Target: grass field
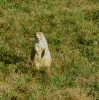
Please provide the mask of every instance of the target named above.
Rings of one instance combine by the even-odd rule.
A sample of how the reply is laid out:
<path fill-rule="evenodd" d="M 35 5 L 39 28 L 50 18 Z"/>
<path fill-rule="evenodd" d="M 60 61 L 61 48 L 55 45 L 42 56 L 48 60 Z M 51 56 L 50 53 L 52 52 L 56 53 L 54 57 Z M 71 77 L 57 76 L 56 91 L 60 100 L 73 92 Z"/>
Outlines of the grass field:
<path fill-rule="evenodd" d="M 0 0 L 0 100 L 99 100 L 99 4 L 98 0 L 58 0 Z M 40 71 L 36 70 L 34 66 L 31 67 L 29 64 L 30 53 L 33 46 L 33 39 L 34 33 L 40 31 L 44 33 L 48 42 L 51 53 L 52 59 L 53 59 L 52 66 L 49 71 L 45 68 L 40 69 Z"/>

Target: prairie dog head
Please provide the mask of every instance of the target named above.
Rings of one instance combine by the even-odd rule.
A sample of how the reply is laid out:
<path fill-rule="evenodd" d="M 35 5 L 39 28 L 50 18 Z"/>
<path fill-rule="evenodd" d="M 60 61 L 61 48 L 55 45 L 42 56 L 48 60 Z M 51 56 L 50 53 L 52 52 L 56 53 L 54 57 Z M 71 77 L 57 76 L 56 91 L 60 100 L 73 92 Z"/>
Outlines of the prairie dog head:
<path fill-rule="evenodd" d="M 35 41 L 39 42 L 40 41 L 45 40 L 45 37 L 43 33 L 42 32 L 38 32 L 34 35 Z"/>

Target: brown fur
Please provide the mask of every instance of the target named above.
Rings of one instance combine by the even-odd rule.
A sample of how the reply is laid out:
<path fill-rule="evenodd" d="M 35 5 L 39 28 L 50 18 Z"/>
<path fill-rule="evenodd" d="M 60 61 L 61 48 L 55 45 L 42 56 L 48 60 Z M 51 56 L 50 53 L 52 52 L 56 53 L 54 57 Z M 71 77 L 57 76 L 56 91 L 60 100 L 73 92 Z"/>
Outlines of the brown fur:
<path fill-rule="evenodd" d="M 37 32 L 34 37 L 35 41 L 34 42 L 34 47 L 32 48 L 31 55 L 31 59 L 32 65 L 36 66 L 38 69 L 42 66 L 49 66 L 50 68 L 52 60 L 51 58 L 50 51 L 49 51 L 47 42 L 43 33 L 39 32 Z"/>

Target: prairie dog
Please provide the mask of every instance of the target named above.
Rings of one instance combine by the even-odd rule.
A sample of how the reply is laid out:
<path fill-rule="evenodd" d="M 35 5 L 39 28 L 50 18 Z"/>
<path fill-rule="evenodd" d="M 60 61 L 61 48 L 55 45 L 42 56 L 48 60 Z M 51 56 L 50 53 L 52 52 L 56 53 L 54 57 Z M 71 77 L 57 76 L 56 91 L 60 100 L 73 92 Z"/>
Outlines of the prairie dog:
<path fill-rule="evenodd" d="M 50 67 L 51 65 L 52 60 L 51 57 L 47 42 L 45 37 L 43 33 L 41 32 L 37 32 L 34 36 L 34 47 L 32 49 L 31 55 L 31 59 L 32 65 L 36 66 L 37 70 L 38 69 L 43 66 L 46 66 Z"/>

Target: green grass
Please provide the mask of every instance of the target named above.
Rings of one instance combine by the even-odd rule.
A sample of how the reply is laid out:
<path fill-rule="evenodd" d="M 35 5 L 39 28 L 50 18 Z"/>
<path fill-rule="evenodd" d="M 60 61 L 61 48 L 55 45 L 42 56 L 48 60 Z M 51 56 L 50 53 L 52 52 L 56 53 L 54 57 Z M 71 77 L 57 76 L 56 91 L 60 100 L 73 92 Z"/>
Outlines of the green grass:
<path fill-rule="evenodd" d="M 96 0 L 78 0 L 64 0 L 58 1 L 60 0 L 49 0 L 51 1 L 43 0 L 1 0 L 0 3 L 0 100 L 99 100 L 99 2 Z M 44 33 L 48 42 L 53 62 L 52 61 L 52 66 L 50 69 L 42 68 L 38 71 L 35 67 L 29 65 L 31 49 L 33 46 L 33 35 L 39 31 Z"/>

